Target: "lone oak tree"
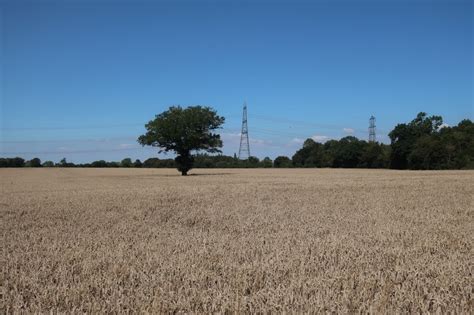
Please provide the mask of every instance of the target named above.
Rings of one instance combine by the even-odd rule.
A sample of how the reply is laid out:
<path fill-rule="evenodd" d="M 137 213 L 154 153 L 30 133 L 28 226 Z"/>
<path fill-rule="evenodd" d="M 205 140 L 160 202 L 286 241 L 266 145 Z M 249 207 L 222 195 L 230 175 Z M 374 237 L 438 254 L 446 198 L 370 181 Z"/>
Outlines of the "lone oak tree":
<path fill-rule="evenodd" d="M 138 138 L 138 142 L 143 146 L 148 145 L 161 148 L 159 153 L 173 151 L 178 155 L 175 159 L 178 169 L 184 177 L 192 167 L 194 160 L 191 151 L 205 151 L 211 153 L 221 152 L 222 142 L 219 134 L 212 133 L 214 130 L 219 129 L 224 122 L 226 118 L 218 116 L 216 111 L 210 107 L 194 106 L 188 107 L 183 109 L 181 106 L 172 106 L 166 111 L 156 116 L 154 120 L 149 121 L 145 126 L 147 132 Z"/>

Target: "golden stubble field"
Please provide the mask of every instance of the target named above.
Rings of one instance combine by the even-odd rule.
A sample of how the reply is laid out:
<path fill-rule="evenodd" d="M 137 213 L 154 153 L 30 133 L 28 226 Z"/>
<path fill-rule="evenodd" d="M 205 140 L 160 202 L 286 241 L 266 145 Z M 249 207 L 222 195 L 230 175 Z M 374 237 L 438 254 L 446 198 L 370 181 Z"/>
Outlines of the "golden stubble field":
<path fill-rule="evenodd" d="M 182 177 L 174 170 L 138 169 L 1 169 L 0 174 L 0 207 L 2 236 L 1 313 L 24 312 L 197 312 L 352 312 L 390 313 L 411 312 L 443 312 L 469 313 L 473 311 L 474 171 L 415 172 L 411 171 L 302 169 L 292 170 L 193 170 L 194 176 Z"/>

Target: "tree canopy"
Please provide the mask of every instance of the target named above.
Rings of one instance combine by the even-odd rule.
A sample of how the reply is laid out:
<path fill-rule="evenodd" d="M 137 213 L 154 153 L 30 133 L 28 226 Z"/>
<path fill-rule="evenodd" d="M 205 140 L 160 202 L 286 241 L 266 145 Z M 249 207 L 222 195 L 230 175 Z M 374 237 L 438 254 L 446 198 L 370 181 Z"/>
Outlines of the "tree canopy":
<path fill-rule="evenodd" d="M 293 166 L 298 167 L 322 167 L 345 168 L 383 168 L 388 166 L 388 156 L 389 146 L 378 143 L 370 143 L 352 136 L 348 136 L 338 140 L 331 140 L 324 143 L 318 143 L 311 139 L 307 139 L 304 143 L 302 148 L 293 155 L 292 162 Z"/>
<path fill-rule="evenodd" d="M 173 151 L 178 155 L 175 160 L 179 171 L 184 175 L 193 167 L 194 159 L 192 155 L 192 151 L 202 151 L 212 153 L 221 152 L 222 142 L 219 134 L 212 132 L 221 127 L 226 118 L 217 115 L 216 111 L 210 107 L 194 106 L 183 108 L 180 106 L 172 106 L 166 111 L 156 116 L 154 120 L 149 121 L 145 126 L 147 132 L 138 138 L 138 142 L 143 146 L 147 145 L 161 148 L 159 152 L 166 152 Z"/>
<path fill-rule="evenodd" d="M 443 123 L 442 116 L 432 116 L 428 117 L 426 113 L 420 112 L 417 117 L 407 124 L 404 123 L 396 125 L 394 129 L 389 134 L 391 141 L 391 147 L 392 147 L 390 168 L 405 169 L 409 167 L 409 154 L 414 148 L 415 142 L 420 138 L 431 135 L 437 131 Z"/>
<path fill-rule="evenodd" d="M 397 169 L 448 169 L 471 168 L 474 166 L 474 126 L 471 120 L 462 120 L 456 127 L 448 127 L 443 125 L 443 120 L 441 116 L 427 116 L 425 112 L 421 112 L 409 123 L 398 124 L 389 134 L 392 150 L 390 160 L 390 167 Z"/>
<path fill-rule="evenodd" d="M 285 156 L 278 156 L 274 161 L 274 167 L 277 168 L 287 168 L 292 166 L 292 162 L 291 162 L 290 158 L 289 158 Z"/>

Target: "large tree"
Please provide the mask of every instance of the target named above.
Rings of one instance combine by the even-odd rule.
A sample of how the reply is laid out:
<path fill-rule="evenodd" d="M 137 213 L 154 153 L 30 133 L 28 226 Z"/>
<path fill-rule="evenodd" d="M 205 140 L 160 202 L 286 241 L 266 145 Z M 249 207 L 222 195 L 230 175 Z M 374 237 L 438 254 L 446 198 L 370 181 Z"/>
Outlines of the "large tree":
<path fill-rule="evenodd" d="M 274 167 L 277 168 L 288 168 L 292 166 L 290 158 L 289 158 L 286 156 L 278 156 L 274 161 Z"/>
<path fill-rule="evenodd" d="M 38 158 L 33 158 L 33 159 L 27 162 L 27 166 L 32 167 L 39 167 L 43 166 L 41 164 L 41 160 Z"/>
<path fill-rule="evenodd" d="M 166 111 L 156 116 L 154 120 L 149 121 L 145 126 L 147 132 L 138 138 L 138 142 L 143 146 L 148 145 L 160 148 L 160 153 L 172 151 L 176 153 L 177 157 L 175 159 L 178 169 L 184 177 L 193 166 L 194 159 L 192 155 L 192 151 L 203 151 L 211 153 L 221 152 L 222 142 L 220 135 L 212 132 L 221 127 L 226 118 L 217 115 L 216 111 L 210 107 L 194 106 L 183 108 L 179 106 L 172 106 Z"/>
<path fill-rule="evenodd" d="M 418 165 L 418 164 L 429 165 L 429 162 L 420 162 L 417 156 L 410 159 L 410 155 L 414 149 L 416 143 L 418 139 L 438 133 L 443 121 L 441 116 L 427 116 L 425 112 L 420 112 L 417 117 L 407 124 L 398 124 L 389 134 L 391 141 L 391 168 L 402 169 L 413 168 L 412 162 Z M 429 137 L 422 141 L 426 144 Z M 419 154 L 424 154 L 420 150 Z"/>
<path fill-rule="evenodd" d="M 125 158 L 121 161 L 120 166 L 122 167 L 126 167 L 126 168 L 134 166 L 133 165 L 131 158 Z"/>

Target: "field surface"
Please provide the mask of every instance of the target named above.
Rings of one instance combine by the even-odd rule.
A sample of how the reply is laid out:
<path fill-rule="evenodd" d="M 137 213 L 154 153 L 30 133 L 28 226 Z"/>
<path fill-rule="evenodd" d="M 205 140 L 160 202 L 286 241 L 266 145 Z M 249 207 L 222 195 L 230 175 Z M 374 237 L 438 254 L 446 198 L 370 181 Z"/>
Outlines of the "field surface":
<path fill-rule="evenodd" d="M 194 312 L 199 313 L 216 312 L 370 312 L 374 313 L 427 312 L 469 313 L 473 311 L 474 171 L 415 172 L 411 171 L 302 169 L 292 170 L 192 170 L 192 176 L 182 177 L 174 170 L 138 169 L 1 169 L 0 174 L 0 223 L 2 235 L 1 313 L 22 312 Z"/>

